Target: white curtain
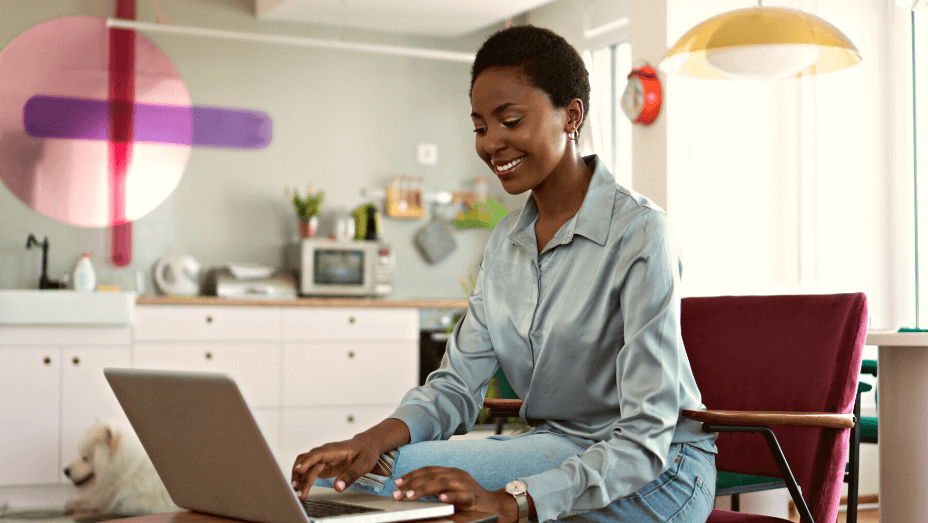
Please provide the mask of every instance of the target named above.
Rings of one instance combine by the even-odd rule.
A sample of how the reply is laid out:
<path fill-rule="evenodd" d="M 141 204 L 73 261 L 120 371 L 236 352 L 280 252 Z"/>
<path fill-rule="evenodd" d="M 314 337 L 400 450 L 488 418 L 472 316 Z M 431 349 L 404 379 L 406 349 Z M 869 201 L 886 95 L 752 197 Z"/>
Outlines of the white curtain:
<path fill-rule="evenodd" d="M 608 71 L 604 71 L 594 61 L 592 51 L 584 51 L 582 55 L 589 74 L 591 86 L 590 107 L 585 109 L 587 113 L 583 131 L 581 135 L 579 144 L 581 152 L 584 156 L 603 151 L 604 137 L 609 131 L 607 126 L 612 123 L 608 115 L 602 115 L 599 109 L 603 106 L 600 101 L 602 86 L 608 77 Z"/>
<path fill-rule="evenodd" d="M 622 111 L 618 101 L 627 83 L 627 75 L 631 69 L 631 50 L 629 42 L 622 42 L 583 52 L 583 58 L 590 75 L 591 89 L 590 107 L 587 113 L 587 118 L 580 141 L 580 148 L 583 155 L 596 153 L 614 175 L 617 181 L 624 186 L 631 187 L 631 124 Z"/>

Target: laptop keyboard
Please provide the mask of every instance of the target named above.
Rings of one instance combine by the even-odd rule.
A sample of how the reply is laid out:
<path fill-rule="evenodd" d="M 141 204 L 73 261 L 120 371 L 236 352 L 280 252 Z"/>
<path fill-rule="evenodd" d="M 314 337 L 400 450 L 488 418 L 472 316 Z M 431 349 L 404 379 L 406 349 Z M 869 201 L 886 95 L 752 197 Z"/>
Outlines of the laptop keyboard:
<path fill-rule="evenodd" d="M 307 514 L 311 518 L 320 518 L 372 512 L 380 512 L 384 510 L 325 500 L 316 500 L 308 499 L 303 501 L 303 507 Z"/>

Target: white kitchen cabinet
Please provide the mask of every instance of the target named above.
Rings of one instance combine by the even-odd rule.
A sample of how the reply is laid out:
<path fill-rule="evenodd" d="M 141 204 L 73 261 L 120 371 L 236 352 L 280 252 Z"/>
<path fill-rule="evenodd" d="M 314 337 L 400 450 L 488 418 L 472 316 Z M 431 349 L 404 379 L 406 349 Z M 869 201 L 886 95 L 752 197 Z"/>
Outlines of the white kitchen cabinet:
<path fill-rule="evenodd" d="M 265 340 L 279 341 L 281 336 L 281 311 L 278 307 L 258 306 L 219 306 L 174 305 L 170 306 L 137 306 L 132 338 L 137 341 L 242 341 Z"/>
<path fill-rule="evenodd" d="M 58 479 L 59 454 L 60 350 L 57 346 L 5 346 L 0 346 L 0 438 L 0 485 L 55 483 Z"/>
<path fill-rule="evenodd" d="M 418 379 L 418 343 L 394 340 L 381 342 L 346 340 L 298 343 L 289 341 L 284 345 L 283 366 L 283 405 L 288 406 L 315 405 L 360 405 L 397 404 Z"/>
<path fill-rule="evenodd" d="M 283 336 L 285 341 L 330 340 L 342 341 L 351 340 L 357 341 L 408 340 L 419 340 L 419 319 L 418 310 L 401 308 L 391 309 L 333 308 L 294 308 L 283 309 Z"/>
<path fill-rule="evenodd" d="M 125 419 L 103 375 L 102 369 L 109 366 L 129 367 L 131 343 L 129 327 L 22 326 L 0 328 L 0 418 L 0 464 L 0 485 L 43 484 L 64 481 L 61 469 L 78 455 L 77 444 L 82 434 L 99 417 L 110 419 Z"/>
<path fill-rule="evenodd" d="M 351 406 L 309 407 L 285 408 L 282 412 L 282 426 L 285 430 L 281 435 L 280 453 L 283 461 L 290 460 L 291 466 L 297 456 L 325 443 L 345 440 L 373 426 L 383 420 L 395 410 L 395 405 L 355 405 Z"/>
<path fill-rule="evenodd" d="M 61 481 L 65 482 L 69 481 L 61 471 L 69 463 L 79 457 L 79 443 L 85 432 L 100 418 L 126 426 L 128 421 L 103 373 L 103 369 L 109 367 L 130 367 L 131 354 L 128 345 L 121 347 L 80 346 L 65 346 L 61 351 L 61 438 L 59 472 Z"/>
<path fill-rule="evenodd" d="M 265 306 L 142 306 L 136 308 L 136 321 L 133 331 L 133 368 L 226 373 L 236 380 L 272 450 L 278 452 L 280 435 L 281 347 L 281 308 Z"/>
<path fill-rule="evenodd" d="M 281 311 L 278 307 L 255 306 L 138 306 L 134 331 L 133 366 L 139 368 L 227 373 L 237 381 L 250 406 L 275 407 L 280 405 L 280 364 Z"/>
<path fill-rule="evenodd" d="M 235 377 L 283 470 L 287 473 L 297 455 L 325 442 L 346 439 L 391 415 L 402 396 L 418 382 L 419 311 L 415 308 L 363 308 L 318 306 L 184 305 L 137 305 L 133 327 L 0 326 L 0 469 L 0 486 L 62 482 L 61 469 L 76 457 L 79 439 L 98 417 L 120 421 L 126 419 L 102 373 L 105 367 L 125 367 L 223 372 Z"/>
<path fill-rule="evenodd" d="M 299 454 L 326 442 L 344 440 L 376 424 L 391 414 L 407 391 L 418 384 L 419 317 L 416 309 L 292 308 L 283 310 L 283 336 L 281 453 L 293 459 Z"/>
<path fill-rule="evenodd" d="M 249 406 L 277 407 L 280 403 L 280 342 L 229 342 L 221 343 L 214 340 L 207 342 L 169 343 L 137 342 L 134 347 L 132 364 L 135 368 L 213 372 L 227 373 L 237 381 Z"/>

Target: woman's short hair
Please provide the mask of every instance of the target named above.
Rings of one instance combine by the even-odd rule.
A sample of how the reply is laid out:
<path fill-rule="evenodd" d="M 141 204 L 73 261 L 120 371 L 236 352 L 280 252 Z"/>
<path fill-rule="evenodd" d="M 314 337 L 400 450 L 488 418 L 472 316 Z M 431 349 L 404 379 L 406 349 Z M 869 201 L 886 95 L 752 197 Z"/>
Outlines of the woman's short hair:
<path fill-rule="evenodd" d="M 572 99 L 578 98 L 583 102 L 584 122 L 589 110 L 590 86 L 588 72 L 580 55 L 572 45 L 551 30 L 530 25 L 519 25 L 498 31 L 487 39 L 477 53 L 471 71 L 471 91 L 477 76 L 487 68 L 497 66 L 517 66 L 523 68 L 524 73 L 531 79 L 535 86 L 545 92 L 549 97 L 553 106 L 557 108 L 566 108 Z"/>

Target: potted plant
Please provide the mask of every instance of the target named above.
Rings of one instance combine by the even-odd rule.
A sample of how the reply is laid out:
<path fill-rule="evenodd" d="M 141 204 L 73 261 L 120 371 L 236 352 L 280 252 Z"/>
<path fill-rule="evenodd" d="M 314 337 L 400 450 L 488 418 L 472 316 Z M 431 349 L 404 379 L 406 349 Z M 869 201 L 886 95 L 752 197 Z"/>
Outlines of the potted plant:
<path fill-rule="evenodd" d="M 316 235 L 318 221 L 317 216 L 321 209 L 321 205 L 323 201 L 323 192 L 314 193 L 311 185 L 307 191 L 307 195 L 306 199 L 301 199 L 298 193 L 294 193 L 292 200 L 300 221 L 300 235 L 305 238 L 312 238 Z"/>

